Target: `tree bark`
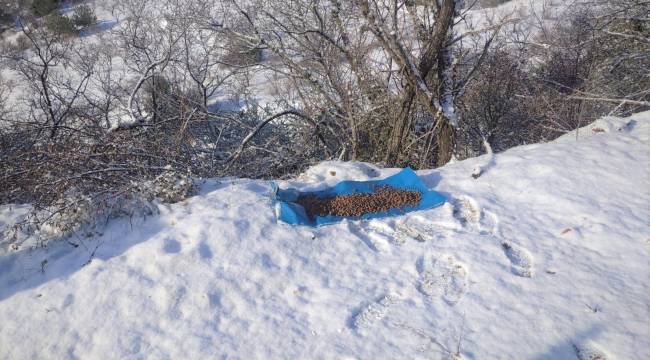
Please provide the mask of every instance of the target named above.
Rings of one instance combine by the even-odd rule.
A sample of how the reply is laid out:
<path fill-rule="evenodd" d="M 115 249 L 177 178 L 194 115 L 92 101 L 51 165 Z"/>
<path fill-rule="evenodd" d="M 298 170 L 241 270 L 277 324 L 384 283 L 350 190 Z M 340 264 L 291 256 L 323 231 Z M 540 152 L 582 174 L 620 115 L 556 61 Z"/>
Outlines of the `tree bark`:
<path fill-rule="evenodd" d="M 402 150 L 402 143 L 408 129 L 407 125 L 415 97 L 415 92 L 412 87 L 409 87 L 402 103 L 400 111 L 394 119 L 391 125 L 391 130 L 388 139 L 387 149 L 384 161 L 385 161 L 388 166 L 398 165 L 400 161 L 400 157 Z"/>
<path fill-rule="evenodd" d="M 445 115 L 440 114 L 439 122 L 441 120 L 440 129 L 436 134 L 436 167 L 441 167 L 448 163 L 452 158 L 454 152 L 455 142 L 455 128 L 451 124 L 444 116 Z"/>
<path fill-rule="evenodd" d="M 417 67 L 421 79 L 425 82 L 430 72 L 436 62 L 440 67 L 439 56 L 445 47 L 448 36 L 453 25 L 453 21 L 455 14 L 455 10 L 456 0 L 442 0 L 436 15 L 436 21 L 431 35 Z M 405 89 L 405 95 L 399 112 L 390 125 L 390 130 L 386 152 L 384 160 L 388 166 L 400 165 L 400 158 L 402 154 L 403 141 L 409 129 L 410 118 L 412 114 L 413 105 L 417 98 L 417 89 L 410 82 Z M 445 127 L 452 127 L 452 129 L 445 134 L 437 134 L 436 139 L 446 142 L 451 141 L 451 146 L 446 145 L 441 147 L 437 147 L 438 151 L 449 151 L 453 151 L 453 128 L 449 122 L 442 114 L 437 113 L 433 113 L 435 107 L 430 104 L 426 104 L 426 107 L 431 109 L 435 121 L 447 120 Z M 446 158 L 451 159 L 451 152 L 450 153 L 441 155 L 440 158 Z M 439 69 L 438 76 L 440 76 L 445 69 Z M 451 66 L 451 64 L 443 64 Z"/>

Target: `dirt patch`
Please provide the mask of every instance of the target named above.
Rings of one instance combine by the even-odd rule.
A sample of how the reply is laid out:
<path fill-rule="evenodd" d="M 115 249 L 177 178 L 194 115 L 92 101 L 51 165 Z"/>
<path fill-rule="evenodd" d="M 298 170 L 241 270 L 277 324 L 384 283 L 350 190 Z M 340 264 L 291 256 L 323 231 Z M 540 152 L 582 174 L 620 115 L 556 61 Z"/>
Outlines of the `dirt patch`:
<path fill-rule="evenodd" d="M 309 218 L 313 220 L 316 216 L 327 216 L 327 215 L 356 217 L 368 213 L 372 213 L 386 211 L 390 209 L 400 209 L 406 206 L 415 206 L 422 200 L 422 193 L 418 191 L 412 191 L 394 188 L 389 186 L 379 186 L 375 188 L 373 193 L 361 193 L 321 198 L 314 195 L 308 195 L 299 197 L 296 202 L 304 207 Z"/>

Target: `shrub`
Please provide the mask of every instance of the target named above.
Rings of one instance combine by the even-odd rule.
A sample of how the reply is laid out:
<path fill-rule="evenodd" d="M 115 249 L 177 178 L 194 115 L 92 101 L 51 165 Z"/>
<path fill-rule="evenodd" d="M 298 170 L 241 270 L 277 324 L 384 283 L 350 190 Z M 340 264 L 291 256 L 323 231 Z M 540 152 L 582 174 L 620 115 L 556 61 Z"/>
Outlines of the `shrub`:
<path fill-rule="evenodd" d="M 31 10 L 33 14 L 40 17 L 45 16 L 49 14 L 57 8 L 57 2 L 54 0 L 33 0 L 31 7 Z"/>
<path fill-rule="evenodd" d="M 152 192 L 152 196 L 167 203 L 174 203 L 182 201 L 190 195 L 194 189 L 194 184 L 191 178 L 188 174 L 180 172 L 170 171 L 172 170 L 171 166 L 168 166 L 169 171 L 163 173 L 154 179 L 150 191 Z"/>
<path fill-rule="evenodd" d="M 511 1 L 509 0 L 479 0 L 478 3 L 478 7 L 483 8 L 491 8 L 496 7 L 502 4 Z"/>
<path fill-rule="evenodd" d="M 97 19 L 96 15 L 94 11 L 90 6 L 86 5 L 82 5 L 75 8 L 72 18 L 72 21 L 77 28 L 83 29 L 94 25 L 97 23 Z"/>
<path fill-rule="evenodd" d="M 238 38 L 229 38 L 226 46 L 227 52 L 224 57 L 224 62 L 235 66 L 247 66 L 257 64 L 261 62 L 263 57 L 262 50 Z"/>
<path fill-rule="evenodd" d="M 486 140 L 491 144 L 493 151 L 498 152 L 522 144 L 527 140 L 532 141 L 533 135 L 527 125 L 529 121 L 526 111 L 526 105 L 518 95 L 528 93 L 527 87 L 530 80 L 518 55 L 507 49 L 491 49 L 486 55 L 482 66 L 476 73 L 475 80 L 467 86 L 463 103 L 459 106 L 461 113 L 460 130 L 458 134 L 458 151 L 461 158 L 475 156 L 483 151 L 482 141 Z"/>
<path fill-rule="evenodd" d="M 54 34 L 62 36 L 68 36 L 75 35 L 77 32 L 76 28 L 72 20 L 65 16 L 57 12 L 48 15 L 45 19 L 44 24 L 48 31 L 52 32 Z"/>
<path fill-rule="evenodd" d="M 147 131 L 138 129 L 107 134 L 93 138 L 73 139 L 69 137 L 60 140 L 56 143 L 30 143 L 24 140 L 40 136 L 32 129 L 18 126 L 4 131 L 0 130 L 0 174 L 6 187 L 0 189 L 0 203 L 30 203 L 34 208 L 17 226 L 0 233 L 0 238 L 11 239 L 16 248 L 25 240 L 31 237 L 36 238 L 42 244 L 76 233 L 83 235 L 100 229 L 107 219 L 123 216 L 146 216 L 157 212 L 155 201 L 172 202 L 181 201 L 192 193 L 194 187 L 188 166 L 169 143 L 169 137 L 153 128 Z"/>
<path fill-rule="evenodd" d="M 6 28 L 10 27 L 13 21 L 13 17 L 10 13 L 6 12 L 5 11 L 4 9 L 0 8 L 0 32 L 4 30 Z"/>

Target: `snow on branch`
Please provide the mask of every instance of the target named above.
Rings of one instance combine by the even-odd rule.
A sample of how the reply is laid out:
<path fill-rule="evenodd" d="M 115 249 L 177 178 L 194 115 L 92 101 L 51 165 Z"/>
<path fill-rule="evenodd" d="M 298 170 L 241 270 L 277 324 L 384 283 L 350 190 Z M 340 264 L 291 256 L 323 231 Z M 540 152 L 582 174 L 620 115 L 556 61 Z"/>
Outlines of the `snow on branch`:
<path fill-rule="evenodd" d="M 298 110 L 293 109 L 289 109 L 275 114 L 269 117 L 261 122 L 243 139 L 241 143 L 237 149 L 226 161 L 228 167 L 241 156 L 241 154 L 248 143 L 267 125 L 271 122 L 279 118 L 289 115 L 293 115 L 301 118 L 307 121 L 315 127 L 318 132 L 318 126 L 316 122 L 303 112 Z M 319 136 L 319 140 L 323 141 L 321 137 Z"/>

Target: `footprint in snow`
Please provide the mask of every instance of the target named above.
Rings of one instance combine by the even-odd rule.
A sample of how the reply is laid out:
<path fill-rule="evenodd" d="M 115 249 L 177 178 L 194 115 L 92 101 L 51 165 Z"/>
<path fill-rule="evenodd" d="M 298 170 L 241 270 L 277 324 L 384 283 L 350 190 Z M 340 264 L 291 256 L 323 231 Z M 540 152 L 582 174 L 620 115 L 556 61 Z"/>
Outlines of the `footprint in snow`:
<path fill-rule="evenodd" d="M 479 227 L 482 214 L 481 208 L 476 200 L 468 196 L 461 196 L 461 197 L 452 201 L 454 208 L 453 215 L 464 225 L 468 224 L 473 227 Z"/>
<path fill-rule="evenodd" d="M 405 243 L 406 239 L 400 234 L 399 229 L 395 229 L 390 225 L 381 221 L 373 220 L 368 223 L 367 231 L 366 231 L 370 239 L 373 243 L 380 251 L 384 251 L 388 249 L 390 244 L 397 246 L 401 246 Z"/>
<path fill-rule="evenodd" d="M 500 230 L 500 221 L 498 215 L 488 210 L 484 210 L 482 218 L 480 222 L 479 230 L 482 235 L 491 235 L 499 238 Z"/>
<path fill-rule="evenodd" d="M 455 305 L 465 295 L 468 284 L 468 272 L 463 264 L 455 260 L 453 256 L 449 255 L 445 255 L 438 257 L 432 255 L 422 258 L 420 272 L 421 278 L 419 286 L 419 291 L 431 298 L 440 296 L 451 305 Z"/>
<path fill-rule="evenodd" d="M 369 223 L 367 228 L 369 236 L 373 239 L 377 239 L 377 241 L 382 241 L 386 246 L 389 243 L 396 246 L 404 245 L 408 241 L 422 242 L 430 241 L 434 241 L 441 236 L 440 234 L 448 230 L 460 229 L 456 222 L 450 222 L 447 220 L 433 221 L 420 215 L 415 215 L 410 220 L 403 221 L 399 221 L 390 225 L 381 221 L 374 220 Z"/>
<path fill-rule="evenodd" d="M 427 232 L 402 222 L 395 224 L 394 228 L 387 224 L 379 223 L 371 223 L 369 227 L 370 232 L 368 234 L 373 238 L 382 239 L 384 243 L 390 243 L 396 246 L 400 246 L 404 244 L 409 240 L 414 240 L 418 242 L 424 242 L 431 239 L 431 236 L 427 234 Z"/>
<path fill-rule="evenodd" d="M 582 344 L 574 344 L 574 348 L 577 356 L 579 360 L 606 360 L 611 358 L 596 344 L 593 342 L 589 341 Z"/>
<path fill-rule="evenodd" d="M 371 231 L 369 232 L 364 228 L 353 222 L 348 222 L 348 228 L 350 232 L 354 234 L 371 250 L 377 252 L 384 252 L 388 250 L 388 244 L 385 238 L 380 234 L 375 233 Z"/>
<path fill-rule="evenodd" d="M 172 293 L 168 293 L 168 301 L 167 312 L 168 316 L 172 319 L 180 319 L 183 315 L 182 306 L 186 298 L 187 292 L 186 287 L 179 287 Z"/>
<path fill-rule="evenodd" d="M 62 305 L 62 309 L 65 309 L 74 304 L 75 298 L 73 294 L 68 294 L 65 298 Z"/>
<path fill-rule="evenodd" d="M 395 233 L 395 238 L 401 243 L 405 243 L 406 239 L 410 239 L 414 240 L 418 242 L 424 242 L 428 240 L 432 240 L 432 238 L 427 232 L 405 223 L 397 223 Z"/>
<path fill-rule="evenodd" d="M 366 306 L 354 316 L 353 321 L 354 328 L 358 331 L 361 332 L 369 328 L 375 323 L 382 320 L 386 315 L 390 307 L 397 302 L 397 295 L 387 294 L 377 301 Z"/>
<path fill-rule="evenodd" d="M 512 272 L 518 276 L 527 277 L 532 277 L 533 273 L 533 258 L 529 251 L 522 247 L 518 245 L 511 243 L 506 242 L 502 242 L 501 247 L 502 245 L 505 254 L 511 262 L 512 268 Z"/>
<path fill-rule="evenodd" d="M 198 252 L 200 256 L 201 259 L 207 261 L 211 260 L 213 258 L 213 254 L 212 250 L 208 244 L 204 241 L 198 245 Z"/>
<path fill-rule="evenodd" d="M 367 235 L 371 243 L 377 251 L 381 252 L 385 252 L 389 250 L 389 242 L 391 242 L 391 238 L 381 233 L 371 231 L 367 233 Z"/>
<path fill-rule="evenodd" d="M 169 238 L 168 238 L 164 240 L 163 249 L 164 253 L 170 254 L 174 254 L 182 252 L 181 251 L 181 244 L 177 240 Z"/>
<path fill-rule="evenodd" d="M 492 212 L 482 208 L 474 198 L 464 195 L 456 199 L 452 200 L 453 212 L 453 217 L 463 226 L 468 226 L 479 232 L 482 235 L 490 235 L 495 237 L 499 237 L 499 225 L 500 223 L 498 215 Z"/>

